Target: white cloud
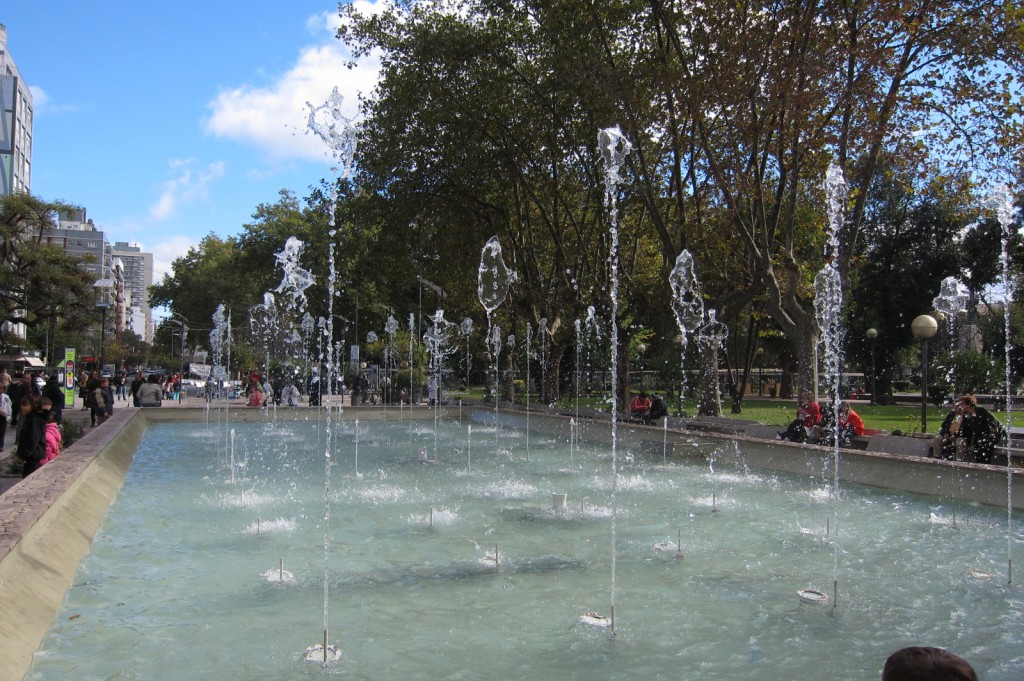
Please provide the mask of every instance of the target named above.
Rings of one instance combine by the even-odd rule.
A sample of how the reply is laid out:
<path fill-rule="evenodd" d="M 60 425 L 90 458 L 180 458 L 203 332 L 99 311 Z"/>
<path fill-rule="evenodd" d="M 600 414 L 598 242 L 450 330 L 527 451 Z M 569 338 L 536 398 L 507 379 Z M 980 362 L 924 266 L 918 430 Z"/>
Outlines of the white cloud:
<path fill-rule="evenodd" d="M 211 113 L 203 123 L 204 130 L 209 134 L 256 145 L 277 159 L 296 158 L 322 160 L 327 155 L 323 143 L 312 134 L 307 134 L 308 102 L 317 107 L 326 101 L 335 86 L 344 97 L 344 116 L 356 118 L 360 93 L 369 94 L 377 82 L 379 66 L 377 58 L 366 58 L 353 68 L 346 67 L 351 57 L 334 35 L 341 20 L 336 13 L 327 12 L 309 17 L 306 28 L 320 37 L 319 43 L 302 49 L 294 66 L 268 85 L 260 87 L 247 84 L 221 91 L 209 105 Z M 380 10 L 384 3 L 371 3 L 361 0 L 355 4 L 361 12 L 372 13 Z"/>
<path fill-rule="evenodd" d="M 29 86 L 29 90 L 32 96 L 33 104 L 33 109 L 38 110 L 44 108 L 49 99 L 48 95 L 41 87 L 35 86 Z"/>
<path fill-rule="evenodd" d="M 163 221 L 173 216 L 180 204 L 207 198 L 209 184 L 224 175 L 225 163 L 221 161 L 211 163 L 204 168 L 194 170 L 195 160 L 187 159 L 170 159 L 169 168 L 177 173 L 175 177 L 164 182 L 162 194 L 149 209 L 149 218 L 154 221 Z"/>
<path fill-rule="evenodd" d="M 169 274 L 172 269 L 171 265 L 176 258 L 186 255 L 189 249 L 198 244 L 194 239 L 181 235 L 172 235 L 150 248 L 143 248 L 144 251 L 153 253 L 154 275 L 154 283 L 160 282 L 165 274 Z"/>
<path fill-rule="evenodd" d="M 52 103 L 50 96 L 43 88 L 31 84 L 28 88 L 32 97 L 33 110 L 35 114 L 63 112 L 73 112 L 78 110 L 79 106 L 70 104 L 58 105 Z"/>

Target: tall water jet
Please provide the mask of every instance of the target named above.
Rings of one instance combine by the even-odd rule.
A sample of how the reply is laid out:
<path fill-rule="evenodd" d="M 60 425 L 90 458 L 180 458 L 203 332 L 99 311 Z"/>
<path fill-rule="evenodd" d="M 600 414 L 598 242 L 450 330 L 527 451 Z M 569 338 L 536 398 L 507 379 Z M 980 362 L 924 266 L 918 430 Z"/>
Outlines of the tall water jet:
<path fill-rule="evenodd" d="M 335 87 L 326 102 L 318 107 L 306 102 L 309 109 L 307 131 L 316 135 L 324 142 L 328 154 L 338 165 L 332 168 L 339 179 L 332 184 L 330 196 L 328 259 L 328 314 L 326 319 L 327 349 L 327 383 L 325 471 L 324 552 L 323 642 L 320 651 L 323 665 L 340 659 L 340 650 L 328 642 L 329 618 L 330 508 L 332 450 L 331 427 L 331 408 L 336 368 L 334 345 L 334 316 L 333 311 L 336 286 L 335 239 L 337 235 L 336 224 L 336 206 L 338 195 L 338 182 L 350 176 L 356 151 L 357 131 L 352 121 L 341 113 L 343 98 Z M 304 658 L 308 661 L 316 657 L 318 643 L 308 647 Z M 302 277 L 297 271 L 294 276 Z"/>
<path fill-rule="evenodd" d="M 632 148 L 631 144 L 621 132 L 617 126 L 599 131 L 598 144 L 604 166 L 605 193 L 604 202 L 609 214 L 610 235 L 611 239 L 609 263 L 611 283 L 610 297 L 611 301 L 611 354 L 612 434 L 611 450 L 612 456 L 612 468 L 611 559 L 610 632 L 615 636 L 616 558 L 616 534 L 618 478 L 617 443 L 618 435 L 618 356 L 619 260 L 618 208 L 617 193 L 622 179 L 620 172 Z"/>
<path fill-rule="evenodd" d="M 680 332 L 680 360 L 681 380 L 679 409 L 682 414 L 687 386 L 685 361 L 689 338 L 698 332 L 704 321 L 705 312 L 703 298 L 693 256 L 687 249 L 680 251 L 669 277 L 669 281 L 672 292 L 671 306 Z"/>
<path fill-rule="evenodd" d="M 497 236 L 493 236 L 486 243 L 482 250 L 480 263 L 478 269 L 478 298 L 486 313 L 488 322 L 488 338 L 495 347 L 493 366 L 495 378 L 495 406 L 497 411 L 499 374 L 498 358 L 500 351 L 500 332 L 494 335 L 493 315 L 496 309 L 506 300 L 510 287 L 518 278 L 516 272 L 507 266 L 503 258 L 501 246 Z M 493 339 L 497 335 L 497 342 Z"/>
<path fill-rule="evenodd" d="M 847 194 L 847 185 L 841 168 L 832 162 L 827 170 L 825 184 L 828 237 L 826 245 L 826 264 L 814 279 L 816 321 L 821 330 L 824 347 L 824 367 L 831 402 L 834 434 L 832 471 L 833 477 L 830 493 L 835 531 L 832 538 L 833 546 L 833 610 L 838 604 L 838 580 L 839 546 L 838 528 L 839 496 L 840 436 L 841 368 L 843 332 L 842 321 L 843 294 L 842 289 L 842 277 L 839 267 L 839 233 L 845 221 Z"/>
<path fill-rule="evenodd" d="M 386 378 L 385 387 L 383 398 L 385 406 L 392 402 L 394 398 L 395 382 L 395 375 L 397 368 L 396 339 L 399 323 L 397 319 L 389 313 L 385 325 L 385 332 L 388 338 L 387 345 L 385 349 L 385 374 Z"/>
<path fill-rule="evenodd" d="M 1011 393 L 1012 388 L 1011 365 L 1011 335 L 1010 306 L 1011 302 L 1010 247 L 1011 231 L 1017 210 L 1013 204 L 1009 188 L 1001 185 L 986 200 L 986 205 L 995 215 L 1001 227 L 1001 252 L 1000 256 L 1002 285 L 1004 297 L 1004 331 L 1005 335 L 1004 354 L 1005 405 L 1005 428 L 1008 435 L 1010 433 L 1012 404 Z M 1007 572 L 1008 584 L 1012 584 L 1012 478 L 1013 468 L 1008 452 L 1007 471 Z"/>
<path fill-rule="evenodd" d="M 471 378 L 470 374 L 472 365 L 471 358 L 470 342 L 474 325 L 471 318 L 465 317 L 461 323 L 460 330 L 464 338 L 465 344 L 465 355 L 464 359 L 465 371 L 465 386 L 468 388 Z"/>

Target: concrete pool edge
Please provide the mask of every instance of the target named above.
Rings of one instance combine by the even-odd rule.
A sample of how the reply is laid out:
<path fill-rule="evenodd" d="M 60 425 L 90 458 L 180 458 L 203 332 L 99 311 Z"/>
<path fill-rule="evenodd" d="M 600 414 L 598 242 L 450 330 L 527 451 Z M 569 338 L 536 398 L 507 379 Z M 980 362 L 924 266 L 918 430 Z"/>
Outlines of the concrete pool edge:
<path fill-rule="evenodd" d="M 0 679 L 21 679 L 30 667 L 35 653 L 61 607 L 76 572 L 122 483 L 146 427 L 146 418 L 136 410 L 120 410 L 105 424 L 87 434 L 47 465 L 0 496 L 0 600 L 4 605 L 4 616 L 0 618 Z"/>

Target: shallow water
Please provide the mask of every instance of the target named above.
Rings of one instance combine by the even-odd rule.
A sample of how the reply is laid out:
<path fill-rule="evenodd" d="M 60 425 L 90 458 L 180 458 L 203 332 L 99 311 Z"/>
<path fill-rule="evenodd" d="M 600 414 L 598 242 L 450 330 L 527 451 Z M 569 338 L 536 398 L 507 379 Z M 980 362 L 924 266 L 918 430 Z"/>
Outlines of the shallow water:
<path fill-rule="evenodd" d="M 1005 586 L 1006 516 L 999 510 L 852 486 L 844 487 L 839 508 L 839 609 L 798 603 L 796 591 L 808 587 L 832 594 L 833 546 L 824 531 L 833 503 L 819 481 L 694 462 L 662 465 L 660 457 L 620 456 L 616 638 L 576 623 L 588 610 L 608 614 L 610 576 L 611 455 L 588 447 L 573 456 L 579 470 L 570 470 L 568 443 L 534 435 L 527 462 L 523 434 L 474 424 L 471 466 L 467 469 L 465 427 L 441 426 L 436 464 L 419 460 L 434 457 L 434 432 L 401 423 L 361 423 L 358 479 L 354 469 L 354 425 L 334 424 L 337 446 L 332 484 L 329 641 L 342 647 L 343 661 L 327 670 L 300 661 L 305 647 L 322 641 L 324 436 L 323 423 L 236 424 L 236 484 L 230 484 L 221 424 L 163 424 L 150 426 L 125 483 L 35 660 L 29 679 L 303 679 L 338 673 L 352 679 L 875 679 L 888 653 L 904 645 L 938 645 L 967 657 L 986 680 L 1024 676 L 1024 600 L 1020 586 Z M 263 576 L 282 559 L 296 582 L 276 585 Z M 568 493 L 566 511 L 551 510 L 552 492 Z M 684 558 L 675 558 L 680 531 Z"/>

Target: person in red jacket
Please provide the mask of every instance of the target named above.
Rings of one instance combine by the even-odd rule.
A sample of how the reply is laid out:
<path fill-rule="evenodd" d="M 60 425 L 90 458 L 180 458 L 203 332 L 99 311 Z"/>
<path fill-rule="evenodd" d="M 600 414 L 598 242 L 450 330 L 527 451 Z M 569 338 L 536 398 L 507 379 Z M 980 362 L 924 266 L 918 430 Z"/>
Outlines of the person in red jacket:
<path fill-rule="evenodd" d="M 636 416 L 643 417 L 651 407 L 652 403 L 645 393 L 641 392 L 630 402 L 630 412 L 632 416 Z"/>
<path fill-rule="evenodd" d="M 856 412 L 852 410 L 848 402 L 842 402 L 840 405 L 839 418 L 839 431 L 841 443 L 845 446 L 851 444 L 853 436 L 862 436 L 864 433 L 864 424 L 861 418 Z"/>
<path fill-rule="evenodd" d="M 803 391 L 798 406 L 796 418 L 785 431 L 778 432 L 780 439 L 796 442 L 803 442 L 807 440 L 813 428 L 821 424 L 821 411 L 813 393 L 809 391 Z"/>

